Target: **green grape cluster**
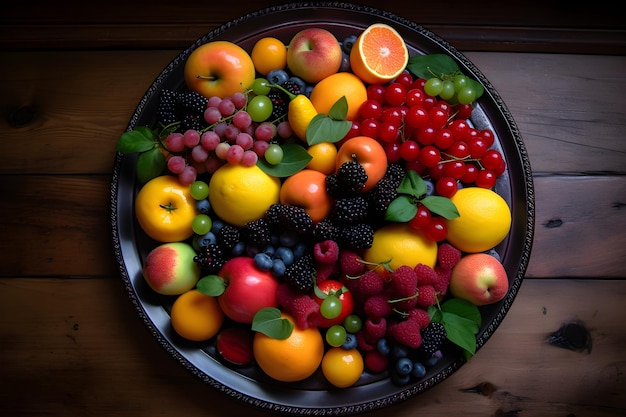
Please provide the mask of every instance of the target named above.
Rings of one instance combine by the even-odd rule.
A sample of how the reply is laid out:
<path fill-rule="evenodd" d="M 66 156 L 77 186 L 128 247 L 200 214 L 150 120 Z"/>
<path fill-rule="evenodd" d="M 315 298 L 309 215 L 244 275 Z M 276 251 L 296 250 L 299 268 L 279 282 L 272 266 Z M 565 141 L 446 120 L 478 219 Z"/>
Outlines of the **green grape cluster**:
<path fill-rule="evenodd" d="M 457 73 L 449 75 L 445 74 L 441 76 L 432 77 L 425 82 L 424 87 L 424 91 L 428 94 L 434 97 L 438 96 L 443 99 L 451 103 L 468 104 L 472 103 L 477 97 L 477 93 L 467 76 Z"/>

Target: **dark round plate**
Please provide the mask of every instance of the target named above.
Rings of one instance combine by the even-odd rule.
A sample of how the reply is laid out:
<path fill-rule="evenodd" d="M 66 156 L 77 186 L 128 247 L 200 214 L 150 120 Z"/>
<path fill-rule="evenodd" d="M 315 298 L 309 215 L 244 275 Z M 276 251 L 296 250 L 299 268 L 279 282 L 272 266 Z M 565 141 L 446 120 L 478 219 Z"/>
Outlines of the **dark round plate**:
<path fill-rule="evenodd" d="M 382 10 L 342 3 L 295 3 L 261 10 L 228 23 L 207 34 L 177 56 L 158 76 L 139 103 L 128 125 L 129 130 L 137 126 L 155 126 L 159 92 L 164 88 L 177 90 L 184 87 L 183 70 L 186 59 L 195 48 L 211 40 L 227 40 L 237 43 L 249 51 L 257 40 L 265 36 L 274 36 L 287 43 L 296 32 L 306 27 L 319 27 L 331 30 L 339 40 L 358 33 L 373 23 L 380 22 L 393 26 L 405 39 L 411 54 L 445 53 L 452 57 L 465 74 L 481 82 L 486 92 L 479 100 L 471 121 L 476 128 L 491 128 L 496 136 L 496 147 L 504 154 L 508 169 L 499 179 L 495 189 L 507 200 L 512 210 L 513 223 L 509 236 L 496 248 L 508 273 L 510 284 L 508 295 L 501 302 L 481 308 L 483 323 L 477 337 L 478 348 L 484 345 L 502 321 L 515 298 L 524 276 L 531 252 L 534 223 L 534 195 L 530 163 L 519 131 L 505 104 L 486 78 L 468 59 L 441 38 L 417 24 Z M 444 357 L 422 380 L 403 387 L 395 386 L 386 375 L 364 375 L 354 387 L 340 389 L 331 387 L 319 373 L 302 382 L 285 384 L 271 380 L 255 367 L 233 367 L 221 362 L 211 343 L 199 344 L 184 341 L 173 332 L 168 314 L 172 299 L 155 294 L 145 283 L 141 273 L 142 264 L 147 252 L 157 244 L 146 237 L 136 223 L 133 207 L 134 198 L 138 189 L 135 170 L 136 157 L 117 154 L 111 188 L 111 224 L 115 254 L 126 290 L 140 317 L 159 344 L 189 371 L 210 386 L 249 405 L 285 414 L 298 415 L 346 415 L 366 412 L 385 407 L 419 394 L 447 378 L 465 362 L 462 356 L 455 348 L 444 348 Z"/>

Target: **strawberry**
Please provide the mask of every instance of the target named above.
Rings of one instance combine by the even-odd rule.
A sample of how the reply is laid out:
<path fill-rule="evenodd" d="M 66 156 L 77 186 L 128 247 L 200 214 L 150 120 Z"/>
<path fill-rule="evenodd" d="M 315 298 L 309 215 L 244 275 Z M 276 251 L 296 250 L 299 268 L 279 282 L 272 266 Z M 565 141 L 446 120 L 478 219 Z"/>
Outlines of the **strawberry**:
<path fill-rule="evenodd" d="M 454 267 L 461 257 L 461 251 L 457 249 L 457 248 L 446 242 L 441 244 L 438 249 L 437 259 L 438 257 L 438 263 L 442 268 L 450 270 Z"/>
<path fill-rule="evenodd" d="M 420 332 L 420 328 L 416 320 L 405 320 L 395 324 L 391 330 L 392 335 L 395 341 L 410 348 L 416 349 L 421 345 L 422 341 Z"/>

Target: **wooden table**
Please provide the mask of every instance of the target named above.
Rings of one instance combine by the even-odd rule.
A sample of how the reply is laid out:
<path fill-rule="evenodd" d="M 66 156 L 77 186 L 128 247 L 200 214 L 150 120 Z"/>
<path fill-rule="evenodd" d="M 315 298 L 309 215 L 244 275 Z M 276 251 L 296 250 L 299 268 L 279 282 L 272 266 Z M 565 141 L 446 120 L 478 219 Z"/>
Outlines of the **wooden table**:
<path fill-rule="evenodd" d="M 145 5 L 116 1 L 97 4 L 14 2 L 0 7 L 0 137 L 2 153 L 0 168 L 1 268 L 0 287 L 0 416 L 180 416 L 273 415 L 242 404 L 200 382 L 170 357 L 149 334 L 128 300 L 113 256 L 109 220 L 109 190 L 117 141 L 142 95 L 159 72 L 186 46 L 224 22 L 273 3 L 241 0 L 237 2 L 193 2 L 182 4 L 158 1 Z M 533 168 L 536 199 L 536 225 L 534 245 L 526 277 L 513 306 L 495 334 L 467 365 L 428 392 L 368 416 L 407 416 L 610 416 L 626 414 L 626 321 L 623 317 L 626 292 L 626 140 L 626 30 L 620 14 L 571 2 L 564 8 L 542 4 L 485 2 L 480 9 L 456 1 L 445 7 L 435 1 L 410 7 L 399 1 L 388 1 L 385 9 L 420 23 L 450 41 L 483 71 L 507 104 L 522 132 Z M 592 350 L 567 350 L 547 344 L 546 335 L 575 320 L 590 331 Z"/>

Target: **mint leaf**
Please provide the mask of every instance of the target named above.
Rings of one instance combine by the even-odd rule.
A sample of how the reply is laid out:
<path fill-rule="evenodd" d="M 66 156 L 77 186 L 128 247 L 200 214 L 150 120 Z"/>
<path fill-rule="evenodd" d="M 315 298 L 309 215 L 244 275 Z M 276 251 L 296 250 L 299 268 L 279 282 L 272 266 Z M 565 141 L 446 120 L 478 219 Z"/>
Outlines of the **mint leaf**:
<path fill-rule="evenodd" d="M 411 198 L 405 195 L 400 195 L 390 202 L 385 213 L 385 220 L 395 222 L 407 222 L 411 220 L 416 215 L 417 211 L 417 207 Z"/>
<path fill-rule="evenodd" d="M 202 278 L 197 282 L 196 286 L 197 290 L 203 294 L 208 296 L 212 296 L 216 297 L 222 295 L 226 287 L 225 280 L 217 275 L 209 275 Z"/>
<path fill-rule="evenodd" d="M 427 79 L 435 77 L 440 77 L 445 74 L 449 74 L 459 71 L 459 68 L 455 61 L 449 56 L 444 54 L 431 54 L 427 55 L 417 55 L 410 57 L 409 61 L 407 65 L 407 69 L 418 78 L 423 78 Z"/>
<path fill-rule="evenodd" d="M 138 152 L 144 152 L 158 146 L 158 138 L 152 130 L 144 126 L 139 126 L 134 129 L 126 132 L 119 138 L 116 146 L 116 150 L 123 154 L 130 154 Z"/>
<path fill-rule="evenodd" d="M 140 153 L 137 160 L 137 176 L 140 183 L 145 184 L 150 180 L 160 175 L 166 167 L 166 161 L 165 157 L 158 147 Z"/>
<path fill-rule="evenodd" d="M 449 220 L 459 217 L 460 215 L 456 207 L 449 198 L 438 196 L 428 196 L 420 200 L 421 203 L 433 213 L 437 214 Z"/>
<path fill-rule="evenodd" d="M 279 164 L 273 165 L 266 162 L 263 158 L 259 158 L 256 165 L 267 174 L 276 177 L 287 177 L 292 175 L 306 167 L 306 166 L 313 157 L 300 145 L 291 143 L 281 145 L 283 152 L 283 159 Z"/>
<path fill-rule="evenodd" d="M 255 331 L 262 333 L 274 339 L 283 340 L 288 338 L 293 331 L 294 325 L 291 321 L 281 316 L 280 309 L 269 307 L 260 310 L 254 315 L 251 328 Z"/>

